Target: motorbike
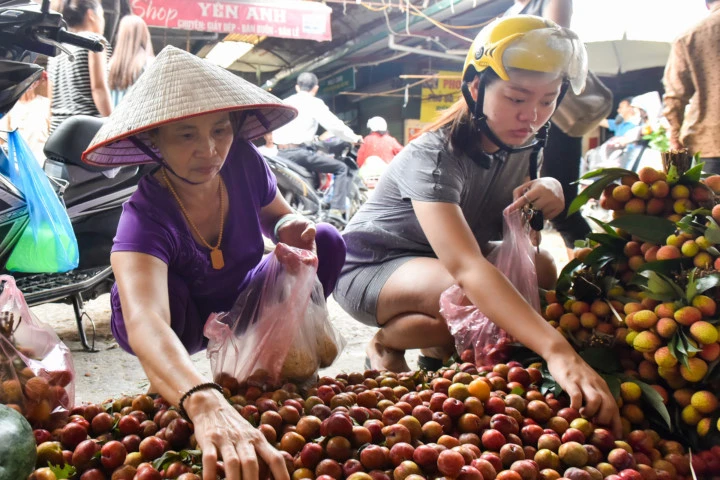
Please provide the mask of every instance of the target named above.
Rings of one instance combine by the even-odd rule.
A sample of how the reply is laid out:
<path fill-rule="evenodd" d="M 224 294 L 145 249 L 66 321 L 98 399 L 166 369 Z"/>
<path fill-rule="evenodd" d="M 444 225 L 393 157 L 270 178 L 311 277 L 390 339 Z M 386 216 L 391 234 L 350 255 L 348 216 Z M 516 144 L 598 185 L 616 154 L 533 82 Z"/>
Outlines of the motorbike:
<path fill-rule="evenodd" d="M 342 230 L 350 219 L 368 199 L 368 189 L 359 176 L 359 168 L 356 162 L 357 152 L 350 143 L 335 137 L 330 137 L 324 140 L 315 139 L 312 148 L 328 153 L 347 165 L 351 179 L 348 195 L 345 215 L 337 215 L 331 212 L 330 203 L 334 194 L 334 179 L 332 174 L 312 172 L 300 165 L 279 155 L 266 155 L 265 158 L 270 168 L 276 176 L 279 189 L 287 202 L 300 213 L 316 222 L 327 222 Z"/>
<path fill-rule="evenodd" d="M 86 350 L 95 351 L 94 340 L 89 345 L 83 322 L 86 318 L 95 330 L 93 320 L 84 313 L 84 301 L 109 292 L 114 281 L 109 261 L 112 244 L 124 201 L 136 190 L 138 181 L 150 167 L 103 168 L 90 166 L 81 162 L 81 155 L 104 121 L 100 117 L 76 116 L 65 121 L 50 135 L 44 148 L 45 157 L 44 170 L 60 199 L 64 203 L 78 242 L 80 257 L 79 266 L 70 272 L 49 274 L 26 274 L 12 273 L 30 306 L 59 301 L 72 304 L 81 343 Z M 0 0 L 0 118 L 5 115 L 42 73 L 42 68 L 32 63 L 39 54 L 53 56 L 66 49 L 62 44 L 70 44 L 94 51 L 102 51 L 105 45 L 67 31 L 65 22 L 60 14 L 49 10 L 49 0 L 44 0 L 41 6 L 30 0 Z M 3 267 L 29 220 L 28 210 L 23 194 L 4 176 L 0 174 L 0 266 Z"/>

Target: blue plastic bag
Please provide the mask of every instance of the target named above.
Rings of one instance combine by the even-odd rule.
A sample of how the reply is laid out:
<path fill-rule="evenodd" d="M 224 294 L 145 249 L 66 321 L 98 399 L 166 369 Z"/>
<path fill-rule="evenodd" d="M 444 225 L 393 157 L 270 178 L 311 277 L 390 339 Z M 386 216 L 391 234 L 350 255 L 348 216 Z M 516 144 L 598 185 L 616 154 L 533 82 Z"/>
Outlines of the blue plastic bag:
<path fill-rule="evenodd" d="M 64 272 L 77 268 L 79 261 L 78 244 L 68 215 L 44 172 L 39 165 L 30 149 L 16 130 L 9 133 L 8 142 L 9 177 L 12 183 L 24 194 L 29 214 L 29 222 L 7 261 L 6 269 L 14 272 L 37 273 L 53 273 Z"/>

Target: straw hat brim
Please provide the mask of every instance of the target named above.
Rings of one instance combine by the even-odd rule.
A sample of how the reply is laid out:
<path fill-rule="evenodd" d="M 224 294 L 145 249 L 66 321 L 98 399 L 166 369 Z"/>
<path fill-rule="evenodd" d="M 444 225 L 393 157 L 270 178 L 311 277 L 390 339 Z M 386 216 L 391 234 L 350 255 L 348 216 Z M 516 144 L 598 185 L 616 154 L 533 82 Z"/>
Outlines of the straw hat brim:
<path fill-rule="evenodd" d="M 297 116 L 297 110 L 287 105 L 270 93 L 220 67 L 174 47 L 169 46 L 162 50 L 155 60 L 118 105 L 97 133 L 82 156 L 84 162 L 97 166 L 122 166 L 149 163 L 154 160 L 136 144 L 138 140 L 159 157 L 159 151 L 153 146 L 148 132 L 161 126 L 199 116 L 220 112 L 234 112 L 239 124 L 234 136 L 251 140 L 261 136 L 287 123 Z"/>

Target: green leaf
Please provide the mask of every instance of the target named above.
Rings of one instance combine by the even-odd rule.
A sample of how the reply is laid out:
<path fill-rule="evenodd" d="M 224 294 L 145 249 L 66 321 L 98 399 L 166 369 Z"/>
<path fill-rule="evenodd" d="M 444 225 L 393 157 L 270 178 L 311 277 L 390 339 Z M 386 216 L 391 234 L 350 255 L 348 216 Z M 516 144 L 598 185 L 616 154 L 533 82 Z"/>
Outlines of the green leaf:
<path fill-rule="evenodd" d="M 618 168 L 601 168 L 589 172 L 583 175 L 579 180 L 584 180 L 593 178 L 600 177 L 604 178 L 611 177 L 615 180 L 622 177 L 627 176 L 633 176 L 637 177 L 637 173 L 629 170 Z"/>
<path fill-rule="evenodd" d="M 613 349 L 598 347 L 589 347 L 578 354 L 595 370 L 604 373 L 609 374 L 617 372 L 621 370 L 621 366 L 617 354 Z"/>
<path fill-rule="evenodd" d="M 589 219 L 593 221 L 604 230 L 608 234 L 621 239 L 622 237 L 618 234 L 616 230 L 612 228 L 609 224 L 598 219 L 590 216 Z"/>
<path fill-rule="evenodd" d="M 561 296 L 567 296 L 567 293 L 572 286 L 572 278 L 575 271 L 583 266 L 583 263 L 578 259 L 574 259 L 569 262 L 565 266 L 560 273 L 558 277 L 558 281 L 556 287 L 556 292 Z"/>
<path fill-rule="evenodd" d="M 165 470 L 169 465 L 176 461 L 182 461 L 183 459 L 180 453 L 171 450 L 167 450 L 162 456 L 151 462 L 154 468 L 159 471 Z"/>
<path fill-rule="evenodd" d="M 608 386 L 611 393 L 615 399 L 620 398 L 621 392 L 621 382 L 619 378 L 615 375 L 609 375 L 600 373 L 600 376 L 604 379 Z"/>
<path fill-rule="evenodd" d="M 574 245 L 575 248 L 584 248 L 589 247 L 589 243 L 587 240 L 581 239 L 577 239 L 579 240 L 575 240 L 573 245 Z"/>
<path fill-rule="evenodd" d="M 661 217 L 650 216 L 646 215 L 624 215 L 613 220 L 610 225 L 614 227 L 619 228 L 637 237 L 646 242 L 650 242 L 656 245 L 663 245 L 669 235 L 674 233 L 676 229 L 676 225 L 671 221 Z"/>
<path fill-rule="evenodd" d="M 701 177 L 703 164 L 697 164 L 688 170 L 680 177 L 679 182 L 682 183 L 691 183 L 691 184 L 699 182 Z"/>
<path fill-rule="evenodd" d="M 568 216 L 578 211 L 586 202 L 592 198 L 598 199 L 602 193 L 604 188 L 619 178 L 629 175 L 637 175 L 629 170 L 619 169 L 599 169 L 586 174 L 577 181 L 584 180 L 600 176 L 600 178 L 580 192 L 568 208 Z"/>
<path fill-rule="evenodd" d="M 695 282 L 695 287 L 697 291 L 697 294 L 701 294 L 710 289 L 720 285 L 720 273 L 714 273 L 707 276 L 703 277 L 699 279 Z"/>
<path fill-rule="evenodd" d="M 660 394 L 648 384 L 633 378 L 625 376 L 620 377 L 625 381 L 630 381 L 636 383 L 641 389 L 643 397 L 650 406 L 657 411 L 666 423 L 668 428 L 672 430 L 672 425 L 670 415 L 666 406 Z"/>
<path fill-rule="evenodd" d="M 676 332 L 668 343 L 668 348 L 672 356 L 676 358 L 679 361 L 681 361 L 681 357 L 684 355 L 678 350 L 679 336 Z M 685 357 L 685 363 L 687 367 L 687 360 Z"/>
<path fill-rule="evenodd" d="M 648 278 L 647 290 L 652 294 L 675 297 L 677 299 L 683 298 L 685 293 L 678 285 L 666 276 L 657 272 L 648 270 L 642 272 L 639 274 Z"/>
<path fill-rule="evenodd" d="M 587 239 L 592 240 L 602 245 L 610 248 L 617 252 L 618 254 L 622 255 L 623 249 L 627 241 L 616 235 L 605 234 L 601 233 L 591 233 L 587 235 Z"/>
<path fill-rule="evenodd" d="M 48 463 L 49 468 L 55 475 L 58 480 L 62 480 L 71 478 L 71 477 L 75 476 L 76 472 L 76 468 L 68 463 L 62 467 Z"/>
<path fill-rule="evenodd" d="M 677 228 L 684 232 L 693 234 L 698 236 L 700 235 L 704 235 L 705 231 L 707 228 L 703 222 L 698 221 L 697 216 L 693 214 L 689 214 L 682 217 L 680 221 L 676 222 Z"/>
<path fill-rule="evenodd" d="M 707 217 L 708 221 L 708 225 L 704 233 L 705 238 L 711 243 L 714 244 L 720 243 L 720 227 L 711 217 Z"/>
<path fill-rule="evenodd" d="M 720 250 L 713 246 L 710 247 L 705 250 L 714 257 L 719 257 L 720 255 Z"/>
<path fill-rule="evenodd" d="M 672 185 L 678 182 L 678 181 L 680 177 L 676 166 L 672 164 L 668 170 L 667 176 L 667 180 L 668 184 Z"/>
<path fill-rule="evenodd" d="M 681 258 L 666 260 L 659 260 L 645 263 L 639 267 L 636 273 L 639 273 L 645 271 L 652 271 L 666 275 L 671 275 L 676 272 L 680 271 L 684 267 L 692 265 L 692 258 Z"/>

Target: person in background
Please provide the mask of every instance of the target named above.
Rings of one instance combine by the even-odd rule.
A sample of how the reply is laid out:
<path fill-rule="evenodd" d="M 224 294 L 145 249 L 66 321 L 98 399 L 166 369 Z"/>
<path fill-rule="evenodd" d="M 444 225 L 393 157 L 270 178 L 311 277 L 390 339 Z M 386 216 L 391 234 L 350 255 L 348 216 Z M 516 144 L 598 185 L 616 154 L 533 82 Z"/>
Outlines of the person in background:
<path fill-rule="evenodd" d="M 50 81 L 51 119 L 50 134 L 63 121 L 71 116 L 80 114 L 101 117 L 108 116 L 112 110 L 112 102 L 107 77 L 107 61 L 110 55 L 109 46 L 102 52 L 91 52 L 85 49 L 66 44 L 65 48 L 69 49 L 74 57 L 74 61 L 64 52 L 48 59 L 48 68 Z M 99 41 L 108 42 L 102 35 L 105 27 L 104 11 L 99 0 L 67 0 L 62 9 L 62 14 L 71 32 Z"/>
<path fill-rule="evenodd" d="M 710 12 L 709 16 L 674 41 L 663 79 L 665 89 L 664 102 L 664 115 L 669 124 L 669 140 L 671 149 L 689 148 L 691 154 L 700 154 L 701 161 L 705 163 L 704 171 L 708 173 L 720 174 L 720 57 L 717 50 L 720 45 L 720 0 L 706 0 L 706 5 Z"/>
<path fill-rule="evenodd" d="M 108 81 L 111 92 L 113 109 L 120 101 L 153 59 L 154 56 L 150 33 L 145 21 L 137 15 L 126 15 L 121 20 L 119 24 L 116 44 L 109 65 Z"/>
<path fill-rule="evenodd" d="M 633 128 L 638 126 L 637 116 L 636 113 L 631 105 L 632 97 L 627 97 L 620 100 L 617 110 L 618 116 L 614 119 L 606 119 L 600 122 L 600 126 L 609 130 L 613 136 L 622 136 Z"/>
<path fill-rule="evenodd" d="M 319 87 L 317 75 L 309 72 L 299 74 L 296 83 L 296 93 L 283 101 L 287 104 L 295 108 L 299 111 L 297 118 L 276 130 L 273 137 L 281 156 L 300 165 L 313 172 L 332 173 L 334 177 L 334 193 L 331 203 L 331 207 L 336 215 L 345 215 L 346 200 L 351 180 L 345 163 L 326 153 L 317 151 L 311 146 L 319 125 L 334 136 L 351 143 L 361 143 L 362 137 L 356 134 L 335 115 L 322 100 L 316 97 Z"/>
<path fill-rule="evenodd" d="M 50 102 L 48 98 L 37 93 L 37 87 L 43 82 L 47 80 L 47 73 L 43 72 L 41 79 L 37 80 L 22 96 L 9 112 L 0 121 L 0 129 L 7 131 L 18 129 L 21 136 L 33 153 L 40 166 L 44 165 L 45 158 L 43 149 L 48 137 L 50 124 L 49 120 Z"/>
<path fill-rule="evenodd" d="M 264 144 L 258 147 L 258 151 L 263 155 L 268 156 L 278 156 L 278 147 L 274 143 L 273 136 L 272 132 L 268 132 L 263 136 Z"/>
<path fill-rule="evenodd" d="M 562 185 L 565 201 L 565 210 L 551 221 L 552 225 L 562 236 L 570 257 L 576 240 L 585 239 L 591 230 L 587 222 L 579 212 L 567 216 L 567 208 L 577 196 L 577 187 L 574 183 L 579 177 L 582 160 L 582 139 L 578 137 L 572 137 L 566 134 L 551 121 L 541 171 L 542 176 L 552 177 L 557 179 Z M 519 14 L 526 14 L 539 16 L 550 20 L 565 28 L 569 28 L 572 15 L 572 0 L 515 0 L 515 4 L 505 12 L 505 16 Z"/>
<path fill-rule="evenodd" d="M 357 162 L 359 167 L 362 167 L 367 157 L 372 156 L 380 157 L 386 163 L 390 163 L 393 158 L 402 150 L 403 146 L 393 137 L 388 132 L 387 122 L 380 115 L 369 119 L 367 123 L 367 128 L 370 129 L 370 134 L 363 139 L 363 143 L 359 149 L 357 155 Z"/>

